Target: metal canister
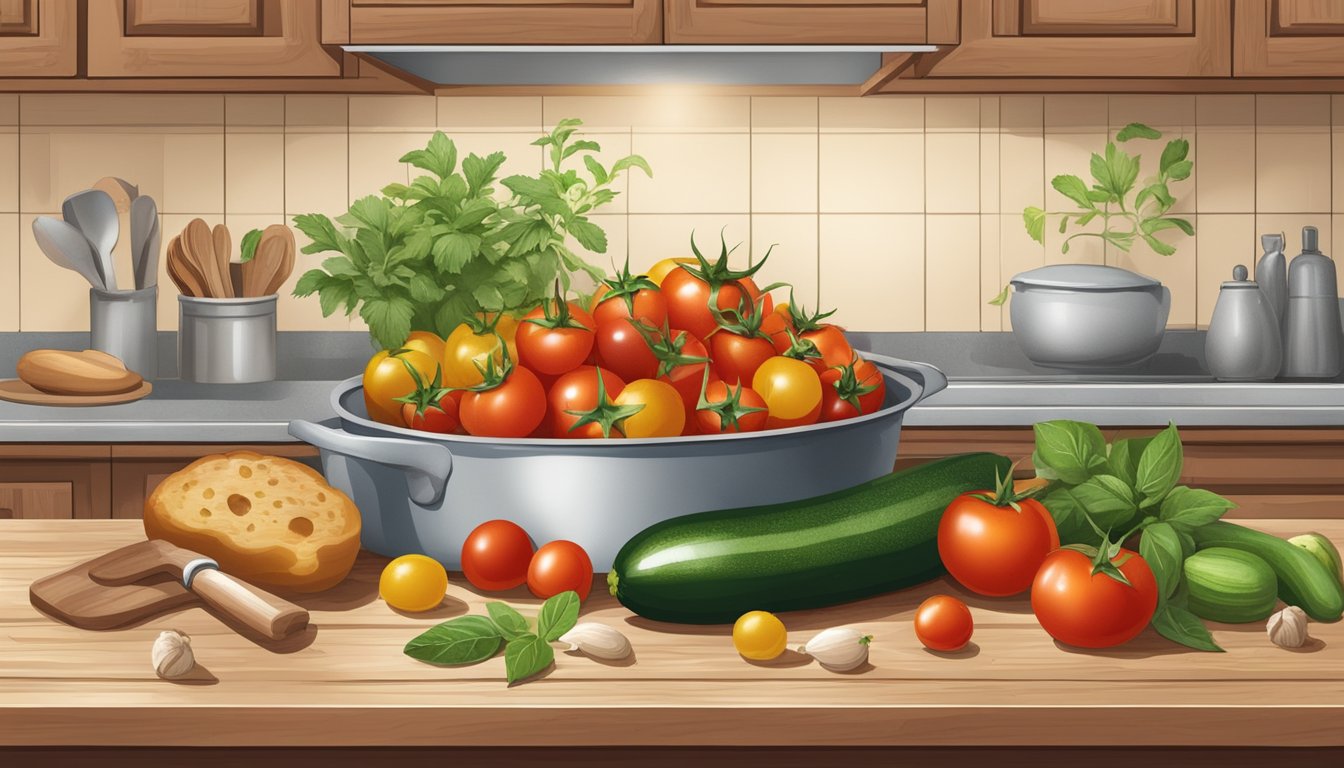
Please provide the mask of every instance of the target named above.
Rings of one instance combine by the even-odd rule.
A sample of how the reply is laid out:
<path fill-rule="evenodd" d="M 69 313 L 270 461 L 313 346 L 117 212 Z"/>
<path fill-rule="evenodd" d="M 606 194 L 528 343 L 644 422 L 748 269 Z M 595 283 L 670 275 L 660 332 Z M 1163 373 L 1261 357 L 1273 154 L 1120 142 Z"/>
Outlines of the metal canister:
<path fill-rule="evenodd" d="M 277 322 L 277 295 L 228 299 L 201 298 L 179 295 L 179 327 L 178 346 L 180 378 L 200 383 L 248 383 L 274 380 L 276 368 Z"/>

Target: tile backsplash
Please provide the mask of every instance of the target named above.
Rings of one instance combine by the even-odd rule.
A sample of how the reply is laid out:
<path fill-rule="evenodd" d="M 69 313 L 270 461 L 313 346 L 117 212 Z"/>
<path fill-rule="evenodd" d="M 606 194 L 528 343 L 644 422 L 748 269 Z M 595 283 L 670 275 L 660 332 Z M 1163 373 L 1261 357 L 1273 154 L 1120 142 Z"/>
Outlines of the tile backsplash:
<path fill-rule="evenodd" d="M 1236 263 L 1254 264 L 1259 232 L 1287 231 L 1291 257 L 1303 224 L 1317 225 L 1330 255 L 1344 254 L 1344 95 L 1115 95 L 909 96 L 854 98 L 711 96 L 669 92 L 637 97 L 451 97 L 413 96 L 0 94 L 0 331 L 70 331 L 88 328 L 87 287 L 76 274 L 54 267 L 37 248 L 30 229 L 35 216 L 58 214 L 62 198 L 108 175 L 123 177 L 159 201 L 165 241 L 195 216 L 228 224 L 235 235 L 307 212 L 339 214 L 351 200 L 412 176 L 397 158 L 442 128 L 464 152 L 505 151 L 505 173 L 538 171 L 544 158 L 531 141 L 562 117 L 578 117 L 608 158 L 634 152 L 648 158 L 656 177 L 633 176 L 621 184 L 621 196 L 594 218 L 608 232 L 609 253 L 591 259 L 642 268 L 663 257 L 686 254 L 692 229 L 705 252 L 716 254 L 720 229 L 745 261 L 775 245 L 764 279 L 790 281 L 803 304 L 839 308 L 836 320 L 858 331 L 963 331 L 1007 329 L 1007 313 L 985 303 L 1015 273 L 1048 263 L 1084 261 L 1119 265 L 1158 277 L 1173 290 L 1172 327 L 1207 326 L 1221 284 Z M 1044 247 L 1027 237 L 1020 214 L 1026 205 L 1064 211 L 1073 206 L 1048 185 L 1056 173 L 1087 175 L 1089 154 L 1102 148 L 1108 133 L 1135 120 L 1189 140 L 1196 173 L 1171 191 L 1180 199 L 1174 211 L 1195 223 L 1195 237 L 1162 235 L 1179 248 L 1175 256 L 1159 256 L 1140 243 L 1129 254 L 1084 238 L 1062 256 L 1056 218 L 1047 227 Z M 336 330 L 362 327 L 358 318 L 322 317 L 316 300 L 285 296 L 279 312 L 283 330 Z M 161 274 L 160 329 L 177 328 L 176 291 Z M 1144 154 L 1144 176 L 1153 172 L 1162 144 L 1138 141 L 1126 149 Z M 294 279 L 324 257 L 301 254 Z"/>

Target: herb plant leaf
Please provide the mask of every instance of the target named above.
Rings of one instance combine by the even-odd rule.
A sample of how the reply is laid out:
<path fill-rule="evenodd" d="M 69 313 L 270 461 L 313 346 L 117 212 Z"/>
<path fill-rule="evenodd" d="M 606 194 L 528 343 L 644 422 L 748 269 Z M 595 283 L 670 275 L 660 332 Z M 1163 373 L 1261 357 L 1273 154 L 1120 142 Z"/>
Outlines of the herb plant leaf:
<path fill-rule="evenodd" d="M 542 671 L 554 662 L 554 650 L 544 639 L 533 634 L 525 634 L 508 642 L 505 651 L 505 665 L 507 682 L 511 684 L 532 676 Z"/>
<path fill-rule="evenodd" d="M 1215 652 L 1224 651 L 1213 639 L 1210 633 L 1197 616 L 1181 605 L 1169 601 L 1164 605 L 1160 605 L 1152 621 L 1153 628 L 1164 637 L 1185 646 L 1199 650 Z"/>
<path fill-rule="evenodd" d="M 1159 588 L 1160 599 L 1164 600 L 1172 595 L 1181 579 L 1184 556 L 1176 529 L 1166 522 L 1157 522 L 1145 528 L 1139 543 L 1139 552 L 1153 572 Z"/>
<path fill-rule="evenodd" d="M 1104 437 L 1095 425 L 1075 421 L 1054 420 L 1035 424 L 1034 428 L 1038 458 L 1056 472 L 1059 479 L 1072 484 L 1082 483 L 1096 470 L 1106 464 L 1106 449 Z"/>
<path fill-rule="evenodd" d="M 1145 506 L 1159 503 L 1175 485 L 1182 470 L 1182 445 L 1175 424 L 1171 424 L 1152 439 L 1140 457 L 1136 475 L 1136 489 L 1141 495 Z"/>
<path fill-rule="evenodd" d="M 1125 142 L 1135 138 L 1140 138 L 1154 140 L 1161 138 L 1161 133 L 1141 123 L 1130 123 L 1123 128 L 1117 133 L 1116 142 Z"/>
<path fill-rule="evenodd" d="M 1108 463 L 1111 473 L 1132 486 L 1136 484 L 1138 459 L 1152 438 L 1129 438 L 1116 440 L 1111 444 L 1109 452 Z"/>
<path fill-rule="evenodd" d="M 1094 203 L 1089 197 L 1087 187 L 1081 178 L 1073 175 L 1057 175 L 1051 180 L 1052 187 L 1071 200 L 1077 203 L 1079 207 L 1088 210 L 1095 209 Z"/>
<path fill-rule="evenodd" d="M 1117 531 L 1127 524 L 1137 510 L 1137 503 L 1132 489 L 1123 481 L 1111 475 L 1097 475 L 1072 489 L 1073 494 L 1096 526 L 1103 531 Z"/>
<path fill-rule="evenodd" d="M 580 601 L 577 593 L 571 590 L 553 596 L 545 601 L 539 612 L 537 634 L 547 642 L 554 642 L 576 625 L 580 607 Z"/>
<path fill-rule="evenodd" d="M 1182 486 L 1177 486 L 1170 491 L 1162 501 L 1159 514 L 1161 520 L 1172 525 L 1176 530 L 1187 532 L 1220 519 L 1226 512 L 1236 507 L 1234 503 L 1210 491 Z"/>
<path fill-rule="evenodd" d="M 479 616 L 462 616 L 435 626 L 409 641 L 403 650 L 406 655 L 430 663 L 448 665 L 461 665 L 477 663 L 493 656 L 498 652 L 502 639 L 500 632 L 489 619 Z"/>
<path fill-rule="evenodd" d="M 516 610 L 503 602 L 491 602 L 486 604 L 487 612 L 498 628 L 501 635 L 508 641 L 529 634 L 530 629 L 527 620 Z"/>

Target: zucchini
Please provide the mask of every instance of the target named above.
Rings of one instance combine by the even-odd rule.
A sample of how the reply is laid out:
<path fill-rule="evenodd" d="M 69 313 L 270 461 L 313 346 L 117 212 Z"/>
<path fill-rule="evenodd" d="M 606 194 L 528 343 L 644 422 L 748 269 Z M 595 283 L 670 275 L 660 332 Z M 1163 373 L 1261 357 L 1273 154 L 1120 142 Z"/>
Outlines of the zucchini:
<path fill-rule="evenodd" d="M 1228 547 L 1258 555 L 1272 568 L 1278 578 L 1278 597 L 1287 604 L 1300 607 L 1314 620 L 1324 622 L 1339 621 L 1344 611 L 1344 588 L 1316 557 L 1306 550 L 1278 537 L 1226 522 L 1218 521 L 1193 529 L 1192 535 L 1199 550 L 1214 547 Z"/>
<path fill-rule="evenodd" d="M 1197 552 L 1184 561 L 1183 573 L 1187 589 L 1188 609 L 1197 616 L 1209 620 L 1228 623 L 1247 623 L 1263 620 L 1273 612 L 1277 602 L 1277 576 L 1263 559 L 1252 553 L 1227 547 L 1211 547 Z"/>
<path fill-rule="evenodd" d="M 611 591 L 627 608 L 649 619 L 692 624 L 730 623 L 749 610 L 785 611 L 829 606 L 909 587 L 945 573 L 937 549 L 937 532 L 943 511 L 958 495 L 992 487 L 995 476 L 1011 472 L 1011 460 L 991 453 L 975 453 L 938 460 L 827 495 L 790 503 L 699 513 L 660 522 L 635 535 L 617 554 L 607 580 Z"/>

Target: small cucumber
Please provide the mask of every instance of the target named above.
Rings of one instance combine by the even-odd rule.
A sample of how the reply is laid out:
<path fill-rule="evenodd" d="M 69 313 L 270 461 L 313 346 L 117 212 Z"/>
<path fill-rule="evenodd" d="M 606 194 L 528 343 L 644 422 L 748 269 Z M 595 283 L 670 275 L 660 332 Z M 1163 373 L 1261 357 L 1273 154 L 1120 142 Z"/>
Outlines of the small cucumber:
<path fill-rule="evenodd" d="M 996 476 L 1011 472 L 1011 460 L 994 454 L 978 453 L 951 457 L 889 475 L 843 491 L 790 503 L 699 513 L 663 521 L 635 535 L 618 553 L 608 578 L 610 590 L 627 608 L 648 619 L 693 624 L 730 623 L 749 610 L 784 611 L 828 606 L 905 588 L 934 578 L 945 572 L 937 548 L 937 532 L 944 509 L 960 494 L 991 488 Z"/>
<path fill-rule="evenodd" d="M 1319 533 L 1313 532 L 1289 538 L 1289 542 L 1306 550 L 1318 559 L 1334 577 L 1344 585 L 1344 568 L 1341 564 L 1341 554 L 1330 539 Z"/>
<path fill-rule="evenodd" d="M 1344 587 L 1313 554 L 1304 549 L 1278 537 L 1224 521 L 1218 521 L 1194 529 L 1192 535 L 1199 550 L 1215 547 L 1229 547 L 1259 556 L 1271 567 L 1278 579 L 1278 596 L 1285 604 L 1299 606 L 1312 619 L 1323 622 L 1338 622 L 1344 614 Z"/>
<path fill-rule="evenodd" d="M 1263 559 L 1252 553 L 1227 547 L 1211 547 L 1199 551 L 1187 558 L 1182 567 L 1188 594 L 1188 609 L 1197 616 L 1209 620 L 1228 623 L 1247 623 L 1263 620 L 1273 612 L 1277 602 L 1277 579 L 1274 572 Z"/>

